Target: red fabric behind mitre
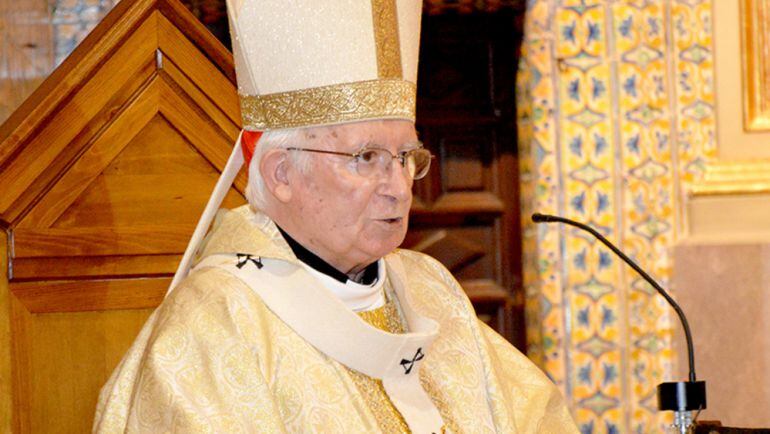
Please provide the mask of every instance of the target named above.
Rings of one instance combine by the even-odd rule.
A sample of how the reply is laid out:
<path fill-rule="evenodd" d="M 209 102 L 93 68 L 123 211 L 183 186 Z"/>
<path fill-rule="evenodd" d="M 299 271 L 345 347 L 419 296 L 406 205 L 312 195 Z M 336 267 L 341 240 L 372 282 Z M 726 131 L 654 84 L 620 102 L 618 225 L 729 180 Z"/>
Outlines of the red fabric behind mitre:
<path fill-rule="evenodd" d="M 252 131 L 244 130 L 241 137 L 241 144 L 243 152 L 246 167 L 248 168 L 249 165 L 254 153 L 254 151 L 259 140 L 262 135 L 262 131 Z"/>

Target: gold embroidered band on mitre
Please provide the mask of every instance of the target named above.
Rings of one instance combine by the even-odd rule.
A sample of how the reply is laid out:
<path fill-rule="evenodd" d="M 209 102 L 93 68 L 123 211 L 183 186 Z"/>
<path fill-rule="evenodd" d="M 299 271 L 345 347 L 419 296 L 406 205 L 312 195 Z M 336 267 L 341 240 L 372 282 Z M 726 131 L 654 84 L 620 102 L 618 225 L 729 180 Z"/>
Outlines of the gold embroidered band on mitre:
<path fill-rule="evenodd" d="M 398 28 L 398 21 L 396 5 L 396 0 L 372 0 L 373 25 L 378 73 L 378 77 L 382 79 L 395 78 L 402 78 L 402 66 Z"/>
<path fill-rule="evenodd" d="M 328 125 L 370 119 L 405 119 L 415 121 L 416 85 L 404 80 L 378 79 L 374 80 L 339 84 L 300 90 L 261 95 L 239 95 L 244 129 L 263 131 L 268 130 L 301 127 L 311 125 Z"/>

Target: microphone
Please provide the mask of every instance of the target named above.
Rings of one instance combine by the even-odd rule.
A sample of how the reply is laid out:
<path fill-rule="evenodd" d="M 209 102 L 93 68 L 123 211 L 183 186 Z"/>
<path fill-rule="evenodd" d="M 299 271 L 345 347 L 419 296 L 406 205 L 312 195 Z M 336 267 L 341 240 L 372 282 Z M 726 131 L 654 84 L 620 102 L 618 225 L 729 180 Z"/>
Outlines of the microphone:
<path fill-rule="evenodd" d="M 687 344 L 689 371 L 689 382 L 668 382 L 662 383 L 657 387 L 658 397 L 658 408 L 662 411 L 675 411 L 674 425 L 679 429 L 682 434 L 687 433 L 692 422 L 691 412 L 695 409 L 699 411 L 706 408 L 706 388 L 705 381 L 697 381 L 695 370 L 693 343 L 689 325 L 684 313 L 680 307 L 672 297 L 650 276 L 637 264 L 596 230 L 586 224 L 562 217 L 545 214 L 535 213 L 531 216 L 533 223 L 561 223 L 576 227 L 591 234 L 611 250 L 642 277 L 646 281 L 668 302 L 677 314 L 683 327 Z"/>

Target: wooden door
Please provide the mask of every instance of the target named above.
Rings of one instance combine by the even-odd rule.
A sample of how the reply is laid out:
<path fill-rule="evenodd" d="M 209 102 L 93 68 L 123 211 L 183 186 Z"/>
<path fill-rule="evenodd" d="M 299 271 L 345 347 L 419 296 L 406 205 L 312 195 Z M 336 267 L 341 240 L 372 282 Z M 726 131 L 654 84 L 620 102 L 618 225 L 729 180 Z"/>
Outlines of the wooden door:
<path fill-rule="evenodd" d="M 417 125 L 421 140 L 437 157 L 436 164 L 427 177 L 416 185 L 412 222 L 406 246 L 424 251 L 437 258 L 452 271 L 466 290 L 480 317 L 522 350 L 525 346 L 524 321 L 524 296 L 521 281 L 521 244 L 519 214 L 519 182 L 515 127 L 514 79 L 518 59 L 524 10 L 521 6 L 490 13 L 425 15 L 423 21 L 418 85 Z"/>

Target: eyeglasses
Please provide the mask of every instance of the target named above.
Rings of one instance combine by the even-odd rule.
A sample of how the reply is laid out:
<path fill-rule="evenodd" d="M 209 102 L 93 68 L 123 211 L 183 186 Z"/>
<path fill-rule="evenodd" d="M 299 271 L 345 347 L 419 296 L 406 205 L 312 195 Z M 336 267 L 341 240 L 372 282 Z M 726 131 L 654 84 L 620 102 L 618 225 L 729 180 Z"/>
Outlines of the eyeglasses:
<path fill-rule="evenodd" d="M 346 156 L 353 158 L 357 172 L 360 176 L 367 177 L 383 174 L 388 174 L 392 164 L 392 160 L 397 159 L 401 166 L 413 180 L 418 180 L 424 177 L 429 170 L 431 161 L 434 157 L 428 150 L 423 148 L 421 143 L 418 142 L 419 147 L 404 151 L 401 151 L 394 155 L 389 151 L 385 149 L 377 147 L 367 147 L 355 153 L 349 153 L 294 147 L 285 148 L 291 151 L 300 151 L 335 155 Z"/>

